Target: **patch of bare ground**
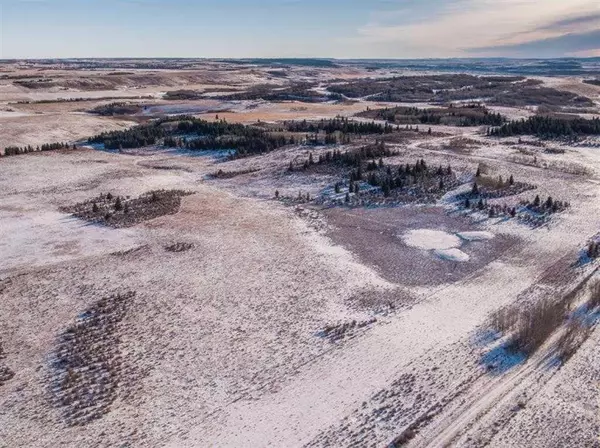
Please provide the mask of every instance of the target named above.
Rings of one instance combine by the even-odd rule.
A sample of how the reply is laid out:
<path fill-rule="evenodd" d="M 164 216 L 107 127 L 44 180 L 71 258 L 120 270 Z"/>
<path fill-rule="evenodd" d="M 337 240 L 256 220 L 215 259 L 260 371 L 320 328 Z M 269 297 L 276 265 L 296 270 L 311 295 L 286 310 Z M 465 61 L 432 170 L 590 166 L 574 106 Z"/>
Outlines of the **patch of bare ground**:
<path fill-rule="evenodd" d="M 511 236 L 499 234 L 490 241 L 469 243 L 460 248 L 470 256 L 470 261 L 460 263 L 441 259 L 430 252 L 407 246 L 402 240 L 402 235 L 412 229 L 430 229 L 447 231 L 451 233 L 479 230 L 469 218 L 449 215 L 442 207 L 423 207 L 388 207 L 367 209 L 363 208 L 350 209 L 344 208 L 335 208 L 324 210 L 323 214 L 330 228 L 327 234 L 336 243 L 348 248 L 365 264 L 373 267 L 385 278 L 397 284 L 408 286 L 432 286 L 457 281 L 471 275 L 511 249 L 520 240 Z"/>

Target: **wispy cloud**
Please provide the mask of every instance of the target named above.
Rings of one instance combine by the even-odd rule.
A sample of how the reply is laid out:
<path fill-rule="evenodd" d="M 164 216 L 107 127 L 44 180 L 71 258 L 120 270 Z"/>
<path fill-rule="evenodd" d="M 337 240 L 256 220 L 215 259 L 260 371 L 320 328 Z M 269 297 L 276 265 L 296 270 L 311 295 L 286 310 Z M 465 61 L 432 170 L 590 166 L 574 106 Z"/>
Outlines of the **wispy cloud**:
<path fill-rule="evenodd" d="M 501 56 L 508 55 L 530 57 L 555 57 L 575 55 L 580 55 L 585 52 L 589 53 L 591 52 L 595 53 L 600 50 L 600 28 L 592 31 L 577 33 L 571 33 L 550 38 L 536 40 L 515 44 L 475 48 L 469 50 L 475 53 L 482 53 Z"/>
<path fill-rule="evenodd" d="M 557 45 L 560 51 L 572 53 L 578 51 L 589 50 L 595 31 L 600 29 L 600 5 L 597 0 L 536 0 L 437 0 L 426 9 L 423 1 L 420 6 L 399 1 L 399 8 L 385 20 L 374 14 L 369 22 L 357 30 L 357 34 L 349 41 L 356 45 L 386 50 L 389 56 L 399 57 L 460 56 L 477 54 L 483 56 L 514 51 L 521 55 L 541 50 L 543 46 Z M 390 22 L 389 17 L 395 17 L 396 23 Z"/>

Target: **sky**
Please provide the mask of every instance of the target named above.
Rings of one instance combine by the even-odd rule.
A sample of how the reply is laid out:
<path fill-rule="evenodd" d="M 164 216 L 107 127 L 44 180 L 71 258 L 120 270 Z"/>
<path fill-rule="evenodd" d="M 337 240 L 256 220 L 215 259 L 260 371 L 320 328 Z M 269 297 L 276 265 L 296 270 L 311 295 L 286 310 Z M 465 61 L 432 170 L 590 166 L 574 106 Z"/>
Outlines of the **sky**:
<path fill-rule="evenodd" d="M 217 58 L 286 57 L 363 58 L 533 57 L 546 58 L 572 56 L 581 57 L 600 56 L 600 0 L 260 0 L 0 0 L 0 59 L 102 57 L 194 57 Z"/>

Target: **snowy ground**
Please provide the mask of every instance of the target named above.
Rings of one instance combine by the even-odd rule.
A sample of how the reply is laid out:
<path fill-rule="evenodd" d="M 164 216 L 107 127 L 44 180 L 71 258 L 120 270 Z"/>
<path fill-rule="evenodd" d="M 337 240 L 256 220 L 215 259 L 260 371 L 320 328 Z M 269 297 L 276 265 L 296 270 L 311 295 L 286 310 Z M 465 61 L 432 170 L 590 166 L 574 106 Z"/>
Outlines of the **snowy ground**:
<path fill-rule="evenodd" d="M 413 163 L 423 156 L 431 166 L 450 164 L 467 183 L 479 164 L 484 162 L 492 173 L 537 184 L 536 194 L 571 201 L 571 208 L 538 230 L 502 219 L 458 212 L 448 205 L 452 192 L 437 206 L 321 209 L 310 205 L 288 206 L 274 199 L 274 190 L 294 198 L 300 190 L 315 197 L 336 180 L 331 175 L 285 172 L 291 159 L 308 157 L 308 148 L 288 148 L 261 156 L 229 161 L 215 156 L 156 150 L 117 154 L 87 148 L 0 158 L 0 345 L 0 368 L 8 367 L 15 375 L 0 387 L 0 447 L 98 446 L 167 447 L 290 447 L 387 446 L 410 429 L 409 446 L 576 447 L 598 446 L 600 404 L 597 329 L 565 365 L 554 362 L 552 340 L 530 359 L 504 350 L 499 335 L 489 333 L 486 323 L 491 313 L 507 304 L 528 302 L 569 291 L 597 267 L 575 263 L 589 238 L 600 230 L 600 153 L 592 147 L 572 146 L 561 154 L 515 142 L 508 144 L 484 138 L 479 129 L 434 127 L 447 135 L 396 144 L 399 153 L 389 163 Z M 112 293 L 137 292 L 115 338 L 125 371 L 107 415 L 81 426 L 67 426 L 50 399 L 51 356 L 63 331 L 93 304 Z M 157 188 L 190 190 L 178 212 L 122 231 L 84 223 L 60 212 L 60 208 L 109 192 L 132 197 Z M 99 130 L 96 116 L 78 122 L 74 110 L 44 110 L 34 133 L 26 130 L 28 116 L 0 117 L 12 139 L 34 142 L 68 116 L 61 131 L 75 139 Z M 263 105 L 230 113 L 243 121 L 352 114 L 365 105 Z M 468 150 L 452 150 L 446 145 L 451 137 L 461 135 L 476 141 Z M 239 171 L 256 170 L 227 180 L 209 178 L 216 170 Z M 166 249 L 175 243 L 187 243 L 188 250 L 176 253 Z M 343 328 L 340 338 L 327 338 L 329 328 Z M 494 201 L 514 201 L 533 196 L 531 192 Z M 240 82 L 258 76 L 249 71 L 240 76 Z M 528 115 L 526 110 L 513 110 L 514 117 Z M 109 127 L 129 124 L 110 119 Z M 335 76 L 357 76 L 349 71 Z M 13 97 L 25 92 L 10 90 Z"/>

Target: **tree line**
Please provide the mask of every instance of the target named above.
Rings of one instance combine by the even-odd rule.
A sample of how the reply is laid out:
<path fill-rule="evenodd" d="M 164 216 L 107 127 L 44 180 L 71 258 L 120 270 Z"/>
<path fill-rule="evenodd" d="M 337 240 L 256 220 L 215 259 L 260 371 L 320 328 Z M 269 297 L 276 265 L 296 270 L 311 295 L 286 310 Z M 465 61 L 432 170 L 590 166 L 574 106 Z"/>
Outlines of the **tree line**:
<path fill-rule="evenodd" d="M 313 122 L 305 120 L 301 121 L 285 121 L 284 124 L 285 129 L 290 132 L 317 133 L 321 131 L 327 134 L 332 134 L 336 132 L 340 132 L 344 134 L 369 135 L 370 134 L 385 134 L 392 133 L 395 128 L 387 123 L 383 125 L 378 123 L 372 122 L 352 121 L 345 117 L 338 117 L 332 119 L 316 121 Z"/>
<path fill-rule="evenodd" d="M 162 142 L 165 146 L 176 147 L 181 147 L 193 150 L 220 149 L 228 149 L 235 150 L 237 155 L 242 155 L 266 152 L 288 144 L 291 142 L 283 136 L 272 135 L 261 128 L 232 123 L 222 120 L 211 122 L 191 117 L 185 117 L 159 119 L 149 124 L 141 125 L 126 130 L 106 132 L 90 138 L 89 143 L 102 143 L 106 149 L 124 149 L 139 148 L 158 144 Z"/>
<path fill-rule="evenodd" d="M 4 156 L 10 156 L 43 151 L 49 151 L 63 149 L 70 149 L 68 148 L 76 149 L 76 145 L 74 143 L 72 146 L 67 143 L 58 142 L 56 143 L 50 143 L 39 146 L 34 147 L 30 145 L 21 147 L 15 146 L 9 146 L 4 149 Z"/>
<path fill-rule="evenodd" d="M 580 135 L 600 135 L 600 118 L 595 118 L 591 119 L 577 118 L 571 119 L 557 118 L 545 116 L 533 116 L 526 119 L 512 121 L 498 128 L 488 130 L 488 134 L 492 136 L 503 137 L 508 137 L 518 135 L 533 135 L 542 138 L 574 137 Z"/>
<path fill-rule="evenodd" d="M 491 112 L 484 107 L 478 104 L 470 104 L 465 106 L 455 107 L 454 106 L 425 109 L 414 107 L 398 107 L 370 110 L 361 113 L 358 115 L 383 120 L 391 123 L 439 125 L 443 124 L 459 126 L 477 126 L 481 125 L 492 126 L 500 126 L 505 122 L 505 118 L 499 113 Z"/>

